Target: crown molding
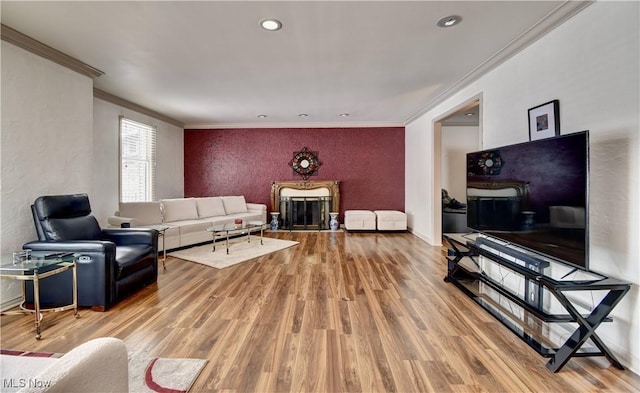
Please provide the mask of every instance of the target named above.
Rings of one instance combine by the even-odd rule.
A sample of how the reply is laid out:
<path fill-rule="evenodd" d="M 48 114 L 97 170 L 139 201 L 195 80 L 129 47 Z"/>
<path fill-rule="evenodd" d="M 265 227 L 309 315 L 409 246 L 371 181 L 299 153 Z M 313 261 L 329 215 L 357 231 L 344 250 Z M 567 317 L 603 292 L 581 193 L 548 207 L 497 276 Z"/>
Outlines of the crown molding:
<path fill-rule="evenodd" d="M 142 106 L 119 97 L 106 92 L 97 88 L 93 88 L 93 95 L 94 97 L 132 110 L 165 122 L 184 129 L 184 124 L 177 120 Z"/>
<path fill-rule="evenodd" d="M 40 42 L 1 23 L 1 39 L 16 46 L 70 69 L 93 79 L 100 77 L 104 72 L 51 47 Z"/>
<path fill-rule="evenodd" d="M 364 123 L 348 123 L 344 122 L 328 123 L 323 122 L 313 123 L 304 122 L 304 123 L 287 122 L 277 123 L 257 123 L 225 123 L 203 124 L 185 124 L 183 128 L 194 130 L 221 129 L 252 129 L 259 128 L 264 129 L 268 128 L 289 129 L 293 128 L 297 129 L 310 128 L 376 128 L 399 127 L 405 127 L 405 122 L 386 122 Z"/>
<path fill-rule="evenodd" d="M 584 1 L 565 1 L 548 14 L 537 23 L 521 34 L 492 56 L 444 91 L 436 97 L 415 114 L 406 120 L 405 124 L 408 124 L 415 120 L 478 79 L 490 71 L 506 61 L 563 23 L 589 6 L 593 4 L 596 0 L 588 0 Z"/>

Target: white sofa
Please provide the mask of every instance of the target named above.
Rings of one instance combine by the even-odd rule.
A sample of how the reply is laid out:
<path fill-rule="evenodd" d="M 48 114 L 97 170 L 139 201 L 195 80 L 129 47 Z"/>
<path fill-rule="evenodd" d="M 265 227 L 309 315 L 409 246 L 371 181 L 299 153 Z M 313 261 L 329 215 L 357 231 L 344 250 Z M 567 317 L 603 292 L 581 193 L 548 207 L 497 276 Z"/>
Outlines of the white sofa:
<path fill-rule="evenodd" d="M 128 392 L 128 358 L 126 346 L 122 340 L 110 337 L 104 337 L 91 340 L 73 349 L 59 358 L 0 354 L 0 369 L 2 373 L 3 386 L 0 390 L 6 392 L 33 393 L 37 392 L 58 393 L 85 393 L 89 392 L 120 393 Z"/>
<path fill-rule="evenodd" d="M 115 214 L 107 219 L 110 226 L 120 227 L 123 223 L 127 223 L 132 227 L 151 227 L 162 225 L 169 227 L 165 232 L 163 241 L 159 241 L 159 250 L 179 248 L 212 240 L 212 234 L 205 229 L 215 224 L 233 223 L 237 218 L 246 221 L 260 221 L 266 223 L 267 217 L 266 204 L 246 203 L 244 196 L 222 196 L 212 197 L 164 199 L 156 202 L 138 202 L 120 203 L 119 209 Z"/>

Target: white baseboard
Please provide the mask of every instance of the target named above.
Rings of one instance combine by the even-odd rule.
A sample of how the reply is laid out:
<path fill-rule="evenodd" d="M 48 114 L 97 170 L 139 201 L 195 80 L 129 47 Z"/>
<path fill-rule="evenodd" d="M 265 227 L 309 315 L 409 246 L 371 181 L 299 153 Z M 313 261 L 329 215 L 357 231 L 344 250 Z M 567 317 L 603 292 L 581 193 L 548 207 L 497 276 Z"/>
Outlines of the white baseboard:
<path fill-rule="evenodd" d="M 17 297 L 17 298 L 10 299 L 6 301 L 3 301 L 0 305 L 0 312 L 4 312 L 21 304 L 22 299 L 21 297 Z"/>

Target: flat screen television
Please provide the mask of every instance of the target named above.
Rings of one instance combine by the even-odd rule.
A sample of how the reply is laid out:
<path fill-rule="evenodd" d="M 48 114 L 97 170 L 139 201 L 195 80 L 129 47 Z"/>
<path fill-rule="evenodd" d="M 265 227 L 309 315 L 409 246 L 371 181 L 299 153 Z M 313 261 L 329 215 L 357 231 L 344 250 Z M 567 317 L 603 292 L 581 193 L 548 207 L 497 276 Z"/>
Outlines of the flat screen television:
<path fill-rule="evenodd" d="M 588 270 L 588 209 L 589 153 L 588 130 L 576 133 L 470 153 L 467 154 L 467 226 L 473 230 L 584 270 Z"/>

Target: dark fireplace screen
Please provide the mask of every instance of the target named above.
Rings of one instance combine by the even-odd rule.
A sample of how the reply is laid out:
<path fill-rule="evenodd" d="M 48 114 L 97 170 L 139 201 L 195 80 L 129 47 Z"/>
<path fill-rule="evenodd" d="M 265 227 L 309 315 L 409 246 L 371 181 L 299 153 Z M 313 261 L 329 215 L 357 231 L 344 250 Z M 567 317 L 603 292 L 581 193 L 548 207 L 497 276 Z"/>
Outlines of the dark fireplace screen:
<path fill-rule="evenodd" d="M 320 230 L 329 228 L 329 214 L 331 207 L 331 196 L 311 197 L 294 197 L 280 196 L 280 211 L 283 229 L 313 229 Z"/>

